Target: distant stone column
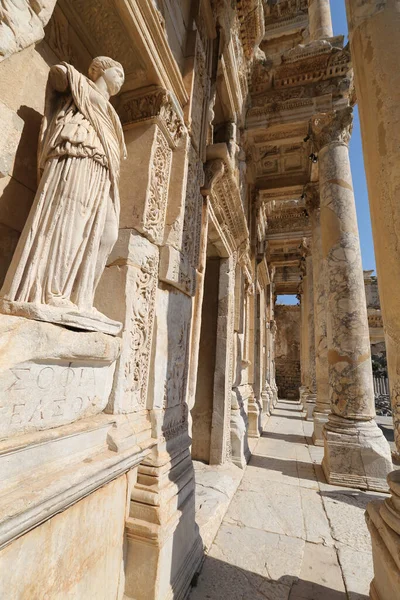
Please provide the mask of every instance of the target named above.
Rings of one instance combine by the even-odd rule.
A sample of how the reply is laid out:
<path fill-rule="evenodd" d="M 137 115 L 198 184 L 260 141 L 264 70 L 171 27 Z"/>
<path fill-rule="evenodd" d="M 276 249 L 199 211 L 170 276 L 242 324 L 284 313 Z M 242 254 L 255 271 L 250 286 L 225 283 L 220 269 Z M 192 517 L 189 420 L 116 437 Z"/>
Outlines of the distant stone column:
<path fill-rule="evenodd" d="M 309 0 L 309 23 L 310 37 L 312 41 L 324 39 L 331 37 L 333 37 L 333 31 L 331 13 L 330 4 L 330 0 Z"/>
<path fill-rule="evenodd" d="M 303 256 L 303 274 L 300 286 L 301 296 L 301 342 L 303 350 L 302 353 L 302 385 L 300 399 L 304 412 L 307 408 L 307 400 L 309 392 L 309 345 L 308 340 L 309 336 L 308 327 L 309 299 L 309 286 L 307 285 L 306 260 Z"/>
<path fill-rule="evenodd" d="M 306 387 L 305 382 L 306 379 L 305 374 L 305 340 L 304 330 L 305 315 L 303 282 L 300 282 L 297 297 L 300 303 L 300 377 L 301 385 L 299 389 L 299 394 L 300 404 L 304 405 L 303 404 L 303 396 L 306 391 Z"/>
<path fill-rule="evenodd" d="M 316 375 L 315 335 L 314 304 L 314 288 L 313 259 L 310 253 L 306 258 L 307 285 L 308 291 L 308 313 L 307 317 L 308 325 L 308 381 L 308 390 L 306 402 L 307 420 L 312 420 L 314 410 L 317 400 Z"/>
<path fill-rule="evenodd" d="M 310 217 L 312 238 L 312 249 L 314 300 L 315 344 L 315 360 L 317 399 L 313 414 L 314 426 L 313 439 L 314 445 L 323 445 L 323 425 L 327 422 L 330 411 L 329 388 L 326 308 L 326 267 L 322 255 L 322 247 L 320 217 L 320 211 L 319 188 L 318 184 L 309 184 L 306 189 L 306 195 L 307 209 Z"/>
<path fill-rule="evenodd" d="M 354 69 L 359 111 L 377 269 L 379 290 L 385 335 L 391 396 L 397 452 L 400 453 L 400 249 L 399 242 L 400 198 L 400 103 L 399 99 L 400 87 L 400 11 L 399 2 L 388 0 L 370 0 L 362 2 L 358 0 L 346 0 L 350 45 Z M 392 496 L 383 503 L 372 502 L 367 508 L 367 522 L 371 533 L 375 576 L 371 586 L 371 598 L 390 600 L 398 596 L 400 587 L 400 471 L 395 471 L 388 476 Z"/>
<path fill-rule="evenodd" d="M 325 262 L 328 282 L 326 303 L 329 382 L 331 411 L 328 422 L 324 427 L 324 457 L 322 465 L 329 483 L 375 490 L 387 490 L 386 477 L 392 467 L 389 445 L 374 420 L 375 410 L 368 322 L 360 246 L 348 148 L 353 119 L 351 107 L 338 111 L 316 115 L 312 120 L 313 139 L 318 151 L 321 212 L 322 257 Z"/>

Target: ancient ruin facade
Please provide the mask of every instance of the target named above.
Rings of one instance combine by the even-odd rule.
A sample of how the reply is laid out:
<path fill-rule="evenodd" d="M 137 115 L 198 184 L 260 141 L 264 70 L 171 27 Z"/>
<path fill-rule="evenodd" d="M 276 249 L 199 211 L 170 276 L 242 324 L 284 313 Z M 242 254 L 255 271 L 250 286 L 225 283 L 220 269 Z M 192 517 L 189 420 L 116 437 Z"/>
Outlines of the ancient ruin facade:
<path fill-rule="evenodd" d="M 388 80 L 377 83 L 386 60 L 397 73 L 399 60 L 394 39 L 400 16 L 394 2 L 347 0 L 350 29 L 350 47 L 333 34 L 329 0 L 21 0 L 17 3 L 0 0 L 0 257 L 1 405 L 0 597 L 161 600 L 185 598 L 202 563 L 204 543 L 195 520 L 195 483 L 193 461 L 246 468 L 251 446 L 277 402 L 278 392 L 301 402 L 314 427 L 313 442 L 324 447 L 323 469 L 328 482 L 367 490 L 388 491 L 386 476 L 392 471 L 391 450 L 376 424 L 368 322 L 378 318 L 367 309 L 348 148 L 356 98 L 360 107 L 374 234 L 377 246 L 379 284 L 397 438 L 399 443 L 398 358 L 399 321 L 395 288 L 399 284 L 396 236 L 395 199 L 399 103 L 387 100 Z M 399 478 L 389 474 L 392 498 L 367 510 L 378 574 L 373 583 L 374 599 L 392 600 L 400 580 Z M 280 307 L 275 301 L 280 294 L 297 294 L 300 306 Z M 374 101 L 385 126 L 370 118 L 372 107 Z M 380 171 L 375 155 L 379 146 L 382 162 Z M 367 67 L 362 56 L 371 52 Z"/>

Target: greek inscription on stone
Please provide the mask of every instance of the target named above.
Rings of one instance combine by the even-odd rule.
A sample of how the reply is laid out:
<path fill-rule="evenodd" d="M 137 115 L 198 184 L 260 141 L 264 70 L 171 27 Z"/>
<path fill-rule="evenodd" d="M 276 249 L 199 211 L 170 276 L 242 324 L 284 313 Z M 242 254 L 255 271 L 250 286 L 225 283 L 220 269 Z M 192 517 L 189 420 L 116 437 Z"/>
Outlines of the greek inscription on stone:
<path fill-rule="evenodd" d="M 26 363 L 18 365 L 0 373 L 0 438 L 11 433 L 31 431 L 61 425 L 102 411 L 107 403 L 112 381 L 112 369 L 98 369 L 94 367 L 69 363 L 40 364 L 34 363 Z"/>

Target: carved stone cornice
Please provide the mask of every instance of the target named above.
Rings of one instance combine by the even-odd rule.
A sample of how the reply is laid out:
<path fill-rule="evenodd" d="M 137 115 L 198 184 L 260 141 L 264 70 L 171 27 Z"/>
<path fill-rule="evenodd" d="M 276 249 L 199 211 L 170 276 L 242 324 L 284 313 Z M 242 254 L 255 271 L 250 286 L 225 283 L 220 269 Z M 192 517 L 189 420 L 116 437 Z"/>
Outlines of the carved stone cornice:
<path fill-rule="evenodd" d="M 221 159 L 215 159 L 207 162 L 204 168 L 204 184 L 201 189 L 201 193 L 204 197 L 210 195 L 213 185 L 221 178 L 225 171 L 225 162 Z"/>
<path fill-rule="evenodd" d="M 229 256 L 243 246 L 249 237 L 249 233 L 241 199 L 237 170 L 229 152 L 227 144 L 219 143 L 207 147 L 207 162 L 205 166 L 205 184 L 200 193 L 209 198 L 209 226 L 214 229 L 217 245 L 221 242 Z"/>
<path fill-rule="evenodd" d="M 330 144 L 340 144 L 348 145 L 351 135 L 353 124 L 353 109 L 349 106 L 346 108 L 329 113 L 320 113 L 311 118 L 311 125 L 312 139 L 315 151 L 319 151 L 324 147 Z"/>
<path fill-rule="evenodd" d="M 152 121 L 157 123 L 164 132 L 172 148 L 176 147 L 180 140 L 184 135 L 186 130 L 181 109 L 171 93 L 163 88 L 156 88 L 141 94 L 127 92 L 121 96 L 118 109 L 122 124 L 126 126 L 132 125 L 144 121 Z"/>
<path fill-rule="evenodd" d="M 270 278 L 268 268 L 267 261 L 265 257 L 264 257 L 262 261 L 257 265 L 257 279 L 259 283 L 262 290 L 264 290 L 270 282 Z"/>
<path fill-rule="evenodd" d="M 311 251 L 311 243 L 309 238 L 304 237 L 299 247 L 299 252 L 302 258 L 304 259 L 308 257 L 310 255 Z"/>
<path fill-rule="evenodd" d="M 265 32 L 263 4 L 262 0 L 238 0 L 237 4 L 238 16 L 240 24 L 240 37 L 246 58 L 250 58 L 253 53 L 254 49 L 261 41 Z"/>

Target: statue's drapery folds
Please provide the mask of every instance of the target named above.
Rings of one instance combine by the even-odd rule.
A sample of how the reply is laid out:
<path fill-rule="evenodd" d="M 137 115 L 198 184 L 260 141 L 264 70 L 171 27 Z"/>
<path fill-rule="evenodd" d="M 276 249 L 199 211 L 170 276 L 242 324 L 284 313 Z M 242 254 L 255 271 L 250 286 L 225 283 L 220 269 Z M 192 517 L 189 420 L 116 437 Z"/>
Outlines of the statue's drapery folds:
<path fill-rule="evenodd" d="M 103 74 L 93 82 L 81 74 L 72 66 L 65 63 L 51 68 L 46 95 L 46 105 L 39 144 L 38 162 L 40 180 L 33 206 L 21 236 L 1 292 L 1 308 L 3 312 L 72 325 L 85 329 L 97 329 L 116 334 L 120 325 L 108 319 L 93 308 L 94 293 L 111 251 L 117 239 L 120 208 L 118 186 L 121 157 L 126 157 L 122 129 L 118 116 L 109 101 L 109 87 L 113 92 L 123 81 L 122 66 L 110 59 L 101 58 L 93 61 L 92 65 L 102 60 L 104 72 L 111 73 L 111 81 L 100 87 L 98 81 L 106 81 Z"/>

